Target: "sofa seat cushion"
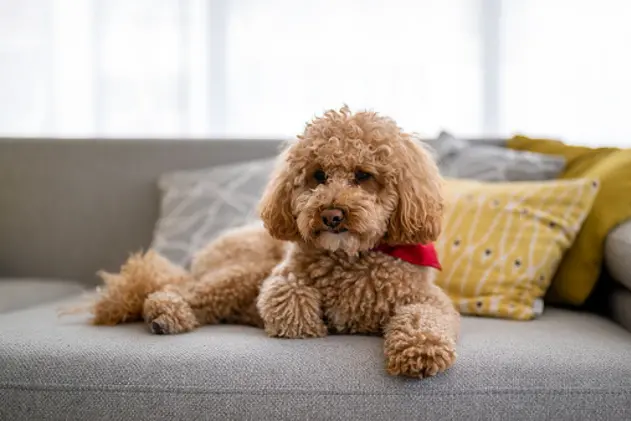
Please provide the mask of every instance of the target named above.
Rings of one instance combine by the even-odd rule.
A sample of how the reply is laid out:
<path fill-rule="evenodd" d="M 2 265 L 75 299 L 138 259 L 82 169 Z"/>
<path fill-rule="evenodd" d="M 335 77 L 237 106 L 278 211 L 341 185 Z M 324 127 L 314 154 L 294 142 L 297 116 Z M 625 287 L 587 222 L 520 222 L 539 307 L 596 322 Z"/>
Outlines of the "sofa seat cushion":
<path fill-rule="evenodd" d="M 42 279 L 24 278 L 20 279 L 8 278 L 0 278 L 0 313 L 4 313 L 26 308 L 58 300 L 81 293 L 86 287 L 78 282 L 52 279 Z"/>
<path fill-rule="evenodd" d="M 449 371 L 432 379 L 418 380 L 389 377 L 385 372 L 381 339 L 377 337 L 339 336 L 308 340 L 284 340 L 268 338 L 260 329 L 238 326 L 207 326 L 191 333 L 174 336 L 154 336 L 141 324 L 107 327 L 90 327 L 82 317 L 57 319 L 54 304 L 0 316 L 0 419 L 22 420 L 45 419 L 116 419 L 153 420 L 193 419 L 222 420 L 250 419 L 351 420 L 387 419 L 391 421 L 416 419 L 483 420 L 531 420 L 535 419 L 574 420 L 592 419 L 607 420 L 631 419 L 631 334 L 609 320 L 592 315 L 550 308 L 536 321 L 524 322 L 477 318 L 464 318 L 457 364 Z"/>

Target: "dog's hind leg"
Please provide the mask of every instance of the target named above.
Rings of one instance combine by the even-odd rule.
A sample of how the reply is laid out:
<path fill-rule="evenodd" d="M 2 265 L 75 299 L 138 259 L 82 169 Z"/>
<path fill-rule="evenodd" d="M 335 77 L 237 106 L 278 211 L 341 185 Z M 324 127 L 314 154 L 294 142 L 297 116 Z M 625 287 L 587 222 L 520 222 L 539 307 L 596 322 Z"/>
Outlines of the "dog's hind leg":
<path fill-rule="evenodd" d="M 158 334 L 182 333 L 204 324 L 231 323 L 262 327 L 262 322 L 256 308 L 256 299 L 262 282 L 283 257 L 285 245 L 279 241 L 272 239 L 266 231 L 259 227 L 244 227 L 226 233 L 210 244 L 197 255 L 192 265 L 191 271 L 194 279 L 188 282 L 169 285 L 160 290 L 149 295 L 144 304 L 143 316 L 151 331 Z"/>
<path fill-rule="evenodd" d="M 261 327 L 262 323 L 255 306 L 260 284 L 267 274 L 259 270 L 255 271 L 251 265 L 246 265 L 225 267 L 208 273 L 201 279 L 177 285 L 170 285 L 149 295 L 145 301 L 143 315 L 151 331 L 157 334 L 173 334 L 187 332 L 200 325 L 207 324 L 230 323 L 251 325 Z"/>
<path fill-rule="evenodd" d="M 99 272 L 99 276 L 103 279 L 104 285 L 99 288 L 97 298 L 91 303 L 76 309 L 78 310 L 88 310 L 93 314 L 92 323 L 99 325 L 110 325 L 141 320 L 143 311 L 143 304 L 148 295 L 163 288 L 167 285 L 175 285 L 190 282 L 191 276 L 189 272 L 169 261 L 155 251 L 151 250 L 143 254 L 139 253 L 132 255 L 122 266 L 118 273 Z M 67 311 L 71 313 L 76 311 Z"/>

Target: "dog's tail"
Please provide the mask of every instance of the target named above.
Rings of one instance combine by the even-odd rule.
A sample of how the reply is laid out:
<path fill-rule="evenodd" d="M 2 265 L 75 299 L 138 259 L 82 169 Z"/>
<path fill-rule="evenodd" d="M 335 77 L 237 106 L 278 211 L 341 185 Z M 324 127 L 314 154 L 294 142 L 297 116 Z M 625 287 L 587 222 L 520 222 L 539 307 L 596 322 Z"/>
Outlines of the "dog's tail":
<path fill-rule="evenodd" d="M 149 250 L 145 253 L 140 252 L 132 255 L 122 266 L 119 273 L 98 272 L 98 276 L 103 280 L 104 285 L 97 289 L 97 297 L 84 305 L 62 310 L 61 314 L 70 314 L 88 311 L 93 315 L 92 323 L 99 325 L 110 325 L 141 320 L 144 302 L 148 295 L 159 290 L 168 285 L 178 284 L 191 279 L 190 274 L 183 268 L 174 264 L 153 250 Z"/>

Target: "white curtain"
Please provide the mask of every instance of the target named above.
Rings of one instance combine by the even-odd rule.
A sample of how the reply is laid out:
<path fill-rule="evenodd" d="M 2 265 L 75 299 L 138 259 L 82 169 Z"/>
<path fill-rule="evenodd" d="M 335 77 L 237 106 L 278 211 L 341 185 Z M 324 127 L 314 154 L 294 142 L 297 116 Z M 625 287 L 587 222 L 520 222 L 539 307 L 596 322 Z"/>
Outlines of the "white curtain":
<path fill-rule="evenodd" d="M 300 131 L 305 121 L 322 110 L 347 103 L 352 108 L 371 108 L 395 117 L 405 128 L 432 137 L 442 128 L 464 136 L 503 136 L 515 133 L 559 137 L 577 144 L 631 146 L 631 39 L 631 0 L 121 0 L 0 0 L 0 136 L 197 137 L 289 137 Z"/>

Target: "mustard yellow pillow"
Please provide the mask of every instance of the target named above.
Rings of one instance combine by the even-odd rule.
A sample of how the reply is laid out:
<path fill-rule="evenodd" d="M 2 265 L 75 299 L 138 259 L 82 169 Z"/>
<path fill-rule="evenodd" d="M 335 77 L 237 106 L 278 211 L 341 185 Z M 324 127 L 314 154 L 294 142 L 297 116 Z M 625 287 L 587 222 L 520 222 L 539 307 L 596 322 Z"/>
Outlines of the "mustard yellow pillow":
<path fill-rule="evenodd" d="M 631 218 L 631 149 L 605 148 L 591 148 L 567 145 L 559 141 L 516 136 L 508 141 L 508 148 L 561 156 L 566 159 L 566 166 L 559 179 L 585 178 L 598 179 L 600 184 L 598 195 L 581 231 L 561 262 L 553 280 L 549 293 L 546 298 L 553 302 L 559 302 L 567 304 L 580 305 L 588 298 L 599 277 L 603 263 L 605 239 L 612 229 Z"/>
<path fill-rule="evenodd" d="M 498 317 L 525 320 L 532 319 L 535 315 L 534 306 L 545 294 L 564 253 L 572 244 L 586 216 L 590 210 L 598 189 L 598 182 L 588 179 L 583 179 L 537 182 L 489 183 L 473 181 L 448 179 L 446 183 L 446 212 L 444 222 L 444 230 L 436 244 L 443 270 L 437 274 L 436 283 L 448 293 L 463 314 Z"/>

